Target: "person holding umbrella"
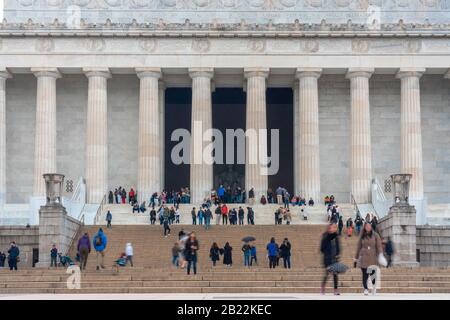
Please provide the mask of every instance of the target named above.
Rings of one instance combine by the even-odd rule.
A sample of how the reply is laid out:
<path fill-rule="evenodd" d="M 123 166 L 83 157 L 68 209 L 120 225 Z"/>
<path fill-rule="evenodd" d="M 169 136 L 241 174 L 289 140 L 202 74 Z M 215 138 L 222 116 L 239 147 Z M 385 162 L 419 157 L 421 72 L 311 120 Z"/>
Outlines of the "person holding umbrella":
<path fill-rule="evenodd" d="M 340 246 L 339 239 L 337 231 L 338 227 L 336 223 L 330 223 L 327 228 L 327 231 L 323 234 L 321 242 L 320 250 L 323 255 L 323 262 L 325 269 L 325 274 L 321 286 L 321 295 L 325 294 L 325 288 L 328 277 L 331 273 L 333 274 L 334 290 L 334 295 L 339 295 L 338 286 L 338 273 L 331 270 L 330 267 L 337 263 L 339 258 L 340 252 Z"/>

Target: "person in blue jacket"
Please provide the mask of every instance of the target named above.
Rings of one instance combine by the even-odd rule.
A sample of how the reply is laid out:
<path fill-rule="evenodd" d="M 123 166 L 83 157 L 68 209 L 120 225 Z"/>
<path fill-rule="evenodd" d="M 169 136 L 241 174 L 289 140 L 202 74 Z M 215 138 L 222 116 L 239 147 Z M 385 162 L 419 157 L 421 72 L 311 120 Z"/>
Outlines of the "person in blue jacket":
<path fill-rule="evenodd" d="M 19 259 L 20 250 L 19 249 L 15 242 L 14 241 L 10 243 L 10 248 L 8 251 L 8 263 L 11 271 L 12 270 L 16 270 L 17 272 L 17 263 Z"/>
<path fill-rule="evenodd" d="M 97 261 L 97 265 L 96 269 L 99 270 L 100 268 L 104 269 L 104 252 L 106 248 L 107 242 L 107 238 L 102 229 L 103 228 L 99 228 L 99 230 L 97 234 L 93 237 L 93 244 L 95 251 L 96 249 Z"/>
<path fill-rule="evenodd" d="M 274 268 L 276 267 L 279 248 L 278 244 L 275 242 L 275 238 L 272 237 L 270 241 L 267 246 L 267 249 L 269 261 L 269 268 Z"/>

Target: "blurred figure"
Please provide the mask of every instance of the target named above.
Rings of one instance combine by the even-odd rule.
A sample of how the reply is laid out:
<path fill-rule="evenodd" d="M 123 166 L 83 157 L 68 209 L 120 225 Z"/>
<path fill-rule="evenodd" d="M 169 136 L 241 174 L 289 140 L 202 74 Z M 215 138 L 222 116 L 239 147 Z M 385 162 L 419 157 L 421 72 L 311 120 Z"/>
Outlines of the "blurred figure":
<path fill-rule="evenodd" d="M 360 235 L 361 228 L 363 223 L 363 221 L 359 213 L 358 213 L 355 219 L 355 222 L 354 222 L 356 230 L 356 234 L 359 235 Z"/>
<path fill-rule="evenodd" d="M 356 264 L 358 261 L 362 272 L 362 279 L 364 290 L 364 295 L 368 295 L 368 287 L 367 282 L 369 275 L 367 272 L 367 268 L 373 265 L 378 266 L 378 256 L 383 253 L 381 239 L 379 235 L 374 231 L 373 231 L 371 223 L 366 222 L 363 228 L 362 233 L 357 245 L 357 249 L 354 260 Z M 373 279 L 371 283 L 375 284 L 375 279 Z M 373 293 L 375 293 L 375 287 L 374 285 Z"/>
<path fill-rule="evenodd" d="M 178 267 L 179 267 L 179 256 L 180 248 L 178 243 L 176 242 L 175 242 L 173 247 L 172 248 L 172 265 Z"/>
<path fill-rule="evenodd" d="M 392 256 L 394 253 L 394 248 L 392 240 L 388 237 L 385 247 L 385 253 L 387 257 L 387 263 L 388 261 L 387 268 L 391 266 L 392 266 Z"/>
<path fill-rule="evenodd" d="M 338 220 L 338 233 L 340 237 L 342 235 L 343 225 L 344 225 L 343 222 L 342 216 L 340 216 Z"/>
<path fill-rule="evenodd" d="M 340 247 L 339 238 L 337 232 L 337 225 L 334 223 L 330 223 L 327 228 L 327 231 L 323 234 L 321 242 L 320 250 L 323 255 L 323 261 L 325 269 L 325 274 L 321 286 L 321 295 L 325 294 L 325 289 L 327 280 L 330 273 L 327 269 L 328 267 L 337 262 L 338 262 L 340 253 Z M 333 272 L 334 295 L 339 295 L 338 286 L 338 275 Z"/>
<path fill-rule="evenodd" d="M 350 218 L 346 221 L 347 237 L 351 237 L 353 233 L 353 221 L 351 217 L 348 217 Z"/>
<path fill-rule="evenodd" d="M 185 247 L 185 251 L 186 259 L 188 262 L 187 269 L 187 273 L 189 276 L 190 272 L 192 266 L 194 274 L 194 276 L 197 272 L 197 252 L 199 248 L 199 243 L 194 232 L 191 232 L 188 239 L 186 240 Z"/>
<path fill-rule="evenodd" d="M 107 215 L 106 213 L 107 228 L 111 228 L 112 217 L 112 213 L 108 210 Z"/>
<path fill-rule="evenodd" d="M 131 267 L 133 267 L 133 248 L 131 243 L 127 243 L 126 246 L 125 250 L 126 258 L 126 263 L 130 262 Z"/>

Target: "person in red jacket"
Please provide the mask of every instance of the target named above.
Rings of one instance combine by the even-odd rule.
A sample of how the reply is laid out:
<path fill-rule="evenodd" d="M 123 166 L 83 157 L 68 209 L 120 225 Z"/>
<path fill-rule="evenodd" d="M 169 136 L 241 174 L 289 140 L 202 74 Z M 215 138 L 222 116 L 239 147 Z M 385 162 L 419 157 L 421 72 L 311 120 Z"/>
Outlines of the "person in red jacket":
<path fill-rule="evenodd" d="M 223 225 L 228 224 L 228 208 L 226 204 L 223 204 L 221 208 L 222 216 L 222 223 Z"/>

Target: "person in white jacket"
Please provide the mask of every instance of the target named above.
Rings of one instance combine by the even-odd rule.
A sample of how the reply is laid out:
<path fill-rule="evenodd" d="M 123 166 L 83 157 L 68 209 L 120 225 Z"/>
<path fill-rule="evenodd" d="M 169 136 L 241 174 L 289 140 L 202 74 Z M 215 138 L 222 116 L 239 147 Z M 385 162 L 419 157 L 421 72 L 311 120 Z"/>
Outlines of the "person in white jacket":
<path fill-rule="evenodd" d="M 127 259 L 127 264 L 129 261 L 132 268 L 133 266 L 133 248 L 131 243 L 127 243 L 126 245 L 125 252 Z"/>

